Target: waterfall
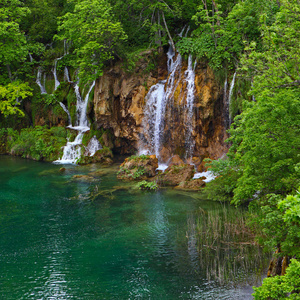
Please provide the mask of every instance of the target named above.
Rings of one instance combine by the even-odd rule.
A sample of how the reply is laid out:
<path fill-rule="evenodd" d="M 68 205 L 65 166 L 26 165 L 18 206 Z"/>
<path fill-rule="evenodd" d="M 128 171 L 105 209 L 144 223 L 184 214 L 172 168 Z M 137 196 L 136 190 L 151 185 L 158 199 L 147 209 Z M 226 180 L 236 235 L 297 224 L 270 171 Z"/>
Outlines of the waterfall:
<path fill-rule="evenodd" d="M 71 117 L 69 111 L 65 105 L 61 102 L 59 102 L 60 105 L 67 114 L 68 116 L 69 125 L 71 126 L 72 125 L 71 121 Z"/>
<path fill-rule="evenodd" d="M 86 114 L 87 104 L 88 104 L 89 96 L 95 84 L 95 80 L 90 87 L 83 101 L 82 99 L 78 84 L 76 84 L 74 88 L 77 99 L 77 121 L 75 127 L 67 126 L 71 129 L 78 131 L 78 134 L 73 142 L 68 141 L 66 145 L 63 150 L 63 155 L 61 159 L 54 161 L 54 163 L 59 164 L 75 164 L 81 155 L 81 151 L 82 141 L 84 133 L 90 129 L 88 121 Z"/>
<path fill-rule="evenodd" d="M 44 84 L 43 86 L 41 82 L 42 72 L 41 67 L 38 68 L 36 83 L 39 85 L 41 93 L 42 94 L 47 94 Z"/>
<path fill-rule="evenodd" d="M 64 80 L 69 83 L 71 82 L 68 69 L 65 65 L 64 72 Z"/>
<path fill-rule="evenodd" d="M 193 110 L 194 104 L 195 82 L 195 73 L 196 61 L 193 68 L 192 60 L 192 56 L 190 53 L 188 60 L 188 67 L 186 71 L 185 72 L 185 80 L 187 83 L 186 90 L 187 88 L 186 101 L 186 113 L 185 117 L 186 133 L 185 142 L 186 146 L 186 150 L 185 157 L 187 158 L 191 158 L 193 153 L 194 143 L 194 141 L 192 137 L 193 123 Z"/>
<path fill-rule="evenodd" d="M 232 81 L 230 85 L 229 94 L 228 100 L 229 114 L 229 122 L 231 125 L 231 115 L 230 110 L 231 108 L 232 96 L 235 83 L 236 75 L 236 70 L 235 73 L 234 73 Z"/>
<path fill-rule="evenodd" d="M 194 141 L 192 137 L 193 125 L 193 115 L 195 86 L 195 73 L 196 61 L 193 66 L 192 56 L 190 55 L 188 59 L 188 65 L 187 69 L 183 75 L 181 75 L 182 59 L 181 55 L 178 53 L 176 54 L 170 45 L 167 55 L 167 60 L 168 76 L 166 80 L 163 80 L 151 87 L 145 98 L 146 104 L 144 109 L 143 130 L 143 134 L 141 138 L 139 153 L 155 154 L 161 163 L 163 162 L 160 156 L 162 145 L 166 138 L 165 131 L 165 127 L 169 122 L 167 118 L 169 107 L 173 100 L 175 92 L 180 82 L 184 82 L 186 87 L 183 93 L 185 100 L 184 110 L 182 114 L 184 119 L 185 129 L 183 133 L 185 140 L 185 154 L 186 158 L 192 158 L 194 146 Z"/>
<path fill-rule="evenodd" d="M 164 89 L 166 81 L 161 81 L 155 85 L 150 88 L 149 92 L 146 97 L 147 104 L 145 110 L 144 122 L 143 127 L 148 129 L 146 133 L 150 143 L 151 150 L 150 151 L 154 153 L 157 157 L 159 156 L 160 140 L 161 130 L 160 130 L 165 103 L 165 91 Z"/>
<path fill-rule="evenodd" d="M 89 142 L 89 143 L 86 148 L 86 150 L 84 154 L 85 156 L 90 155 L 88 156 L 93 156 L 98 150 L 102 149 L 102 146 L 95 135 L 94 135 Z"/>
<path fill-rule="evenodd" d="M 223 101 L 224 108 L 225 112 L 224 123 L 225 124 L 225 128 L 229 128 L 230 124 L 229 106 L 228 98 L 227 96 L 228 82 L 227 75 L 224 84 Z"/>
<path fill-rule="evenodd" d="M 169 75 L 167 80 L 163 80 L 159 82 L 155 85 L 151 87 L 146 97 L 145 96 L 146 104 L 144 111 L 144 117 L 143 121 L 144 135 L 146 140 L 140 149 L 139 153 L 154 153 L 159 159 L 159 153 L 161 149 L 161 143 L 163 136 L 165 117 L 166 106 L 168 102 L 172 97 L 176 88 L 175 85 L 175 79 L 176 71 L 180 72 L 182 59 L 180 54 L 178 53 L 176 58 L 174 61 L 175 53 L 170 45 L 167 55 L 168 59 L 167 66 Z"/>
<path fill-rule="evenodd" d="M 56 91 L 56 90 L 60 84 L 60 83 L 57 77 L 57 62 L 64 57 L 62 55 L 62 57 L 55 59 L 54 66 L 54 67 L 52 71 L 52 72 L 54 76 L 55 84 L 54 91 Z"/>

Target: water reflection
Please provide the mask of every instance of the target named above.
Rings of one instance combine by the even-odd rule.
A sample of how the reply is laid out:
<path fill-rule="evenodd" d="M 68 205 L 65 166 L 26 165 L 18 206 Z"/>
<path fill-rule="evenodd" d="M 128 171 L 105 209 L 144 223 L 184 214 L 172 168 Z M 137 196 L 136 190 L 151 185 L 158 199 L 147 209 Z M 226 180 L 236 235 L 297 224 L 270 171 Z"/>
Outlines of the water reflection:
<path fill-rule="evenodd" d="M 205 210 L 200 208 L 198 214 L 198 218 L 189 217 L 188 222 L 188 243 L 192 245 L 197 244 L 198 261 L 202 270 L 205 270 L 207 281 L 215 281 L 222 285 L 226 284 L 237 285 L 245 284 L 254 285 L 260 283 L 269 262 L 269 255 L 263 252 L 261 248 L 255 243 L 253 234 L 249 230 L 246 225 L 246 212 L 242 209 L 233 208 L 226 205 L 219 205 L 213 210 Z"/>

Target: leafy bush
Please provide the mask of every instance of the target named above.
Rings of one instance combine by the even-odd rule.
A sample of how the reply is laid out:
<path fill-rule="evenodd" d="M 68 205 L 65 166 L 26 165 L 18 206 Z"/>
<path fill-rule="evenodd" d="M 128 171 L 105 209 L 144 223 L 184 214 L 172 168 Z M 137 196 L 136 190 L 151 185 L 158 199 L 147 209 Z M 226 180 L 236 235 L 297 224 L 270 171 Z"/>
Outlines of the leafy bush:
<path fill-rule="evenodd" d="M 51 161 L 56 159 L 60 157 L 62 153 L 61 149 L 66 143 L 66 131 L 63 127 L 57 128 L 53 127 L 50 129 L 41 126 L 37 126 L 33 128 L 24 128 L 19 132 L 8 129 L 8 144 L 9 152 L 14 155 L 20 156 L 24 158 L 30 158 L 36 160 L 42 160 Z"/>
<path fill-rule="evenodd" d="M 142 181 L 137 184 L 137 187 L 142 190 L 157 190 L 158 188 L 158 186 L 156 182 L 149 182 L 145 180 Z"/>
<path fill-rule="evenodd" d="M 137 169 L 132 175 L 133 178 L 136 179 L 144 175 L 145 174 L 145 170 L 144 167 L 141 166 L 137 168 Z"/>
<path fill-rule="evenodd" d="M 261 300 L 282 300 L 289 299 L 300 300 L 300 263 L 297 259 L 292 259 L 290 264 L 286 271 L 286 274 L 283 276 L 278 276 L 265 278 L 261 287 L 254 287 L 255 292 L 253 295 L 254 299 Z"/>

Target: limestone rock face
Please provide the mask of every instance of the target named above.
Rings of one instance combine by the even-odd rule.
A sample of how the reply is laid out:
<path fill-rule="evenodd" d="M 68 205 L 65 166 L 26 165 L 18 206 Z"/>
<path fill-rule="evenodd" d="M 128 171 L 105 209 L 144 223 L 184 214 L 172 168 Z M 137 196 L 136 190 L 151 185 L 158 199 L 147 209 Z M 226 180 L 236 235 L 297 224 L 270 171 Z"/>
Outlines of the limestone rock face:
<path fill-rule="evenodd" d="M 224 94 L 223 87 L 217 82 L 211 69 L 205 64 L 198 63 L 195 72 L 195 84 L 194 97 L 193 116 L 191 122 L 192 126 L 191 139 L 194 143 L 192 152 L 192 156 L 204 158 L 208 157 L 214 159 L 221 157 L 227 150 L 227 146 L 224 142 L 228 136 L 225 129 L 226 110 L 224 100 L 223 102 Z M 186 116 L 184 114 L 184 110 L 186 103 L 186 91 L 187 85 L 185 81 L 186 62 L 183 62 L 181 71 L 177 73 L 175 77 L 174 90 L 171 98 L 166 108 L 164 127 L 164 134 L 162 140 L 162 148 L 160 156 L 164 157 L 166 152 L 179 155 L 181 158 L 185 158 L 186 148 L 188 147 L 185 135 L 187 128 Z"/>
<path fill-rule="evenodd" d="M 138 147 L 139 134 L 142 130 L 141 126 L 143 117 L 144 99 L 148 89 L 155 83 L 158 75 L 157 69 L 152 72 L 146 71 L 149 61 L 152 56 L 152 51 L 147 51 L 141 54 L 141 58 L 137 63 L 133 72 L 128 73 L 121 65 L 117 65 L 106 71 L 103 76 L 96 80 L 94 96 L 94 111 L 96 127 L 98 129 L 102 128 L 107 129 L 111 129 L 115 138 L 114 150 L 122 154 L 127 153 L 133 153 Z M 156 73 L 155 76 L 151 73 Z"/>
<path fill-rule="evenodd" d="M 147 64 L 152 54 L 149 50 L 143 54 L 137 63 L 134 72 L 128 74 L 119 64 L 105 71 L 103 76 L 96 81 L 94 96 L 94 116 L 96 129 L 110 129 L 114 137 L 113 150 L 121 154 L 131 154 L 138 150 L 140 141 L 145 139 L 143 131 L 143 121 L 146 96 L 151 86 L 155 84 L 160 80 L 168 78 L 166 54 L 162 54 L 158 61 L 158 67 L 150 72 L 146 72 Z M 195 71 L 195 83 L 191 138 L 193 142 L 192 156 L 201 157 L 201 161 L 206 157 L 217 159 L 227 152 L 227 146 L 224 142 L 227 137 L 225 125 L 226 111 L 225 105 L 223 100 L 224 94 L 223 84 L 218 83 L 212 71 L 206 63 L 198 62 Z M 185 72 L 187 68 L 187 62 L 183 61 L 181 68 L 175 75 L 174 89 L 163 116 L 165 120 L 163 129 L 164 133 L 161 142 L 160 159 L 166 163 L 175 153 L 182 159 L 186 158 L 187 143 L 185 138 L 186 126 L 186 120 L 183 112 L 186 105 L 186 87 Z"/>

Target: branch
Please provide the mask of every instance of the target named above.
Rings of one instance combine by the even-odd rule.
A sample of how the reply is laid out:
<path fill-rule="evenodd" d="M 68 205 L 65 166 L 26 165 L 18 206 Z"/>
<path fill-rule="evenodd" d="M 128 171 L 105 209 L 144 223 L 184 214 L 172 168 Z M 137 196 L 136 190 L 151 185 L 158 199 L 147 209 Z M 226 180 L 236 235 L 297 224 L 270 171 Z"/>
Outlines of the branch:
<path fill-rule="evenodd" d="M 175 50 L 175 46 L 172 38 L 168 29 L 165 19 L 164 12 L 162 12 L 162 16 L 165 27 L 169 38 L 171 43 L 171 45 L 175 53 L 176 48 Z"/>

